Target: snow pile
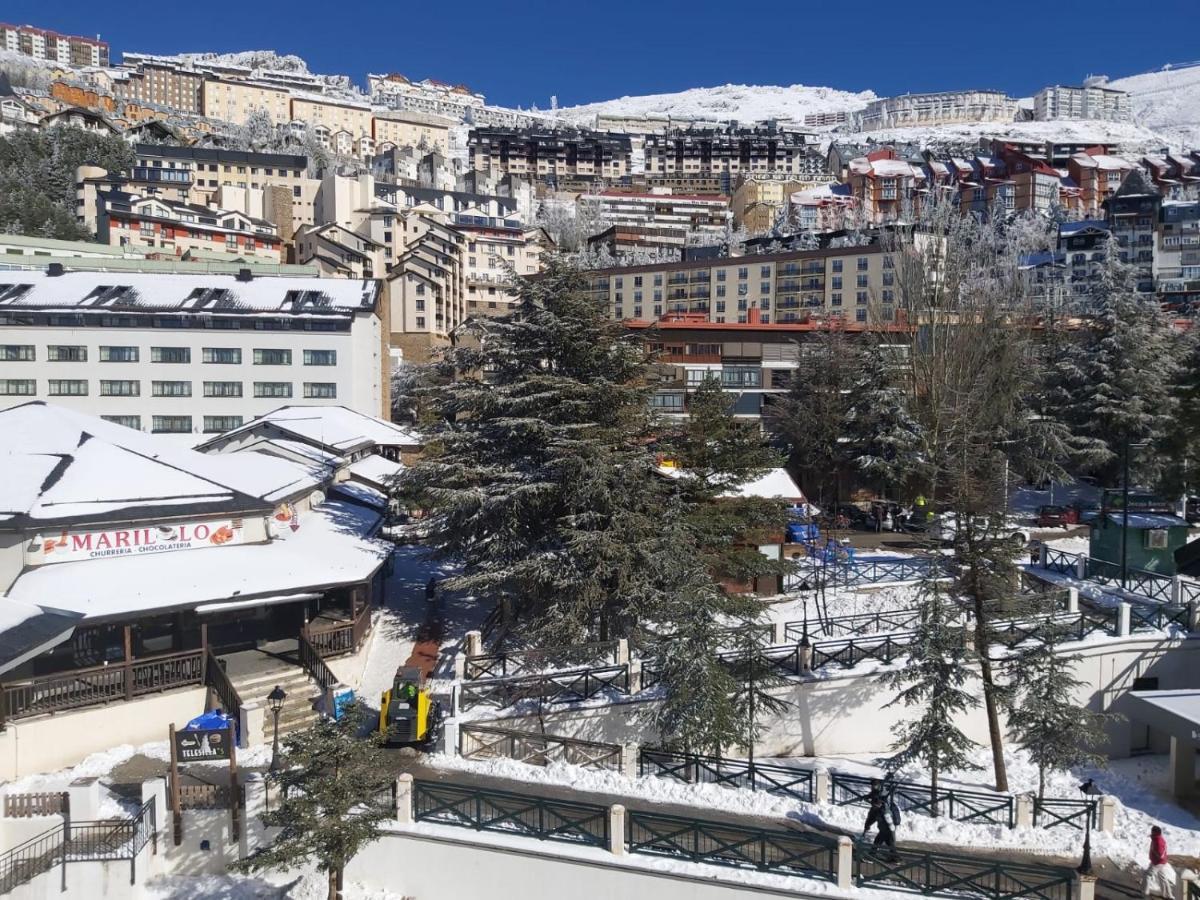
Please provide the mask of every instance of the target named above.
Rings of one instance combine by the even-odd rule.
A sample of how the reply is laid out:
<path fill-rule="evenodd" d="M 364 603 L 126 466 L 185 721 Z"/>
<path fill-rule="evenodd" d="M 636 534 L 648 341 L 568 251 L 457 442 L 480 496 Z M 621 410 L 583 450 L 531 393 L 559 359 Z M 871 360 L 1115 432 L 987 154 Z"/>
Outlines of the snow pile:
<path fill-rule="evenodd" d="M 148 881 L 142 896 L 148 900 L 190 900 L 201 897 L 229 900 L 324 900 L 328 895 L 328 881 L 326 876 L 311 868 L 283 873 L 271 873 L 258 876 L 243 876 L 226 874 L 191 876 L 159 876 Z M 402 895 L 377 887 L 369 887 L 357 882 L 347 881 L 342 894 L 344 900 L 407 900 Z"/>
<path fill-rule="evenodd" d="M 1135 123 L 1092 120 L 1055 120 L 1005 123 L 999 122 L 967 122 L 950 124 L 884 128 L 848 135 L 841 139 L 852 142 L 864 142 L 869 139 L 877 143 L 914 143 L 923 148 L 938 150 L 949 150 L 966 145 L 975 146 L 981 138 L 994 138 L 1024 141 L 1046 141 L 1083 142 L 1101 144 L 1119 144 L 1124 157 L 1161 148 L 1164 143 L 1164 136 Z"/>
<path fill-rule="evenodd" d="M 629 96 L 611 100 L 558 109 L 554 114 L 570 124 L 590 126 L 598 115 L 667 117 L 711 121 L 735 120 L 746 123 L 770 119 L 788 120 L 802 123 L 806 114 L 860 110 L 877 96 L 870 90 L 853 93 L 832 88 L 800 85 L 782 86 L 728 85 L 691 89 L 675 93 Z"/>
<path fill-rule="evenodd" d="M 921 585 L 916 583 L 873 589 L 857 587 L 826 589 L 826 603 L 828 614 L 837 617 L 863 614 L 888 613 L 915 607 L 919 600 Z M 799 596 L 788 596 L 783 602 L 771 603 L 765 611 L 765 618 L 770 621 L 797 622 L 804 620 L 805 600 Z M 815 623 L 818 615 L 817 601 L 810 597 L 807 602 L 808 621 Z"/>
<path fill-rule="evenodd" d="M 305 60 L 295 54 L 281 54 L 274 50 L 261 49 L 221 53 L 207 52 L 182 53 L 172 58 L 195 64 L 203 64 L 219 66 L 233 66 L 293 73 L 306 75 L 311 73 Z"/>
<path fill-rule="evenodd" d="M 1134 120 L 1141 125 L 1162 133 L 1176 147 L 1200 147 L 1200 64 L 1195 62 L 1176 67 L 1165 66 L 1159 71 L 1145 73 L 1111 81 L 1105 86 L 1129 92 Z"/>

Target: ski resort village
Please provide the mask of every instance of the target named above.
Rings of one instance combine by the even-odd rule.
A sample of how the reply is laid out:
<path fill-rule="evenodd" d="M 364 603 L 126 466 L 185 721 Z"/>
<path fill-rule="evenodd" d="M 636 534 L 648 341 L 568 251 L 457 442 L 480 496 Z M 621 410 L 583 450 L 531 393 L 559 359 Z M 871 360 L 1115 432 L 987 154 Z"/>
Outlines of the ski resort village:
<path fill-rule="evenodd" d="M 594 24 L 542 44 L 524 43 L 539 17 L 455 9 L 495 43 L 403 28 L 405 51 L 385 54 L 365 34 L 430 10 L 372 10 L 354 50 L 329 9 L 306 17 L 331 32 L 318 45 L 288 24 L 209 37 L 174 9 L 140 31 L 107 10 L 16 5 L 0 24 L 0 895 L 18 900 L 751 900 L 755 898 L 1023 900 L 1200 899 L 1200 63 L 1168 63 L 1177 43 L 1097 35 L 1090 71 L 1074 56 L 987 50 L 993 13 L 958 70 L 886 49 L 850 81 L 834 31 L 806 31 L 772 72 L 836 87 L 733 85 L 657 91 L 711 81 L 682 55 L 640 94 L 613 99 L 649 62 L 617 54 L 596 66 Z"/>

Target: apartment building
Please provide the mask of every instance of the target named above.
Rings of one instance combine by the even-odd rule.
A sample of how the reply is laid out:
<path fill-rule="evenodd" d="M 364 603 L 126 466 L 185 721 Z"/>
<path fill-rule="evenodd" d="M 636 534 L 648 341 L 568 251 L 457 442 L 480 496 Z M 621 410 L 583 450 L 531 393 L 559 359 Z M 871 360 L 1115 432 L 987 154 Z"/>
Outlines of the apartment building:
<path fill-rule="evenodd" d="M 588 180 L 611 180 L 627 177 L 631 172 L 632 142 L 628 135 L 569 129 L 556 130 L 536 128 L 516 129 L 491 129 L 477 128 L 470 132 L 468 146 L 472 168 L 480 171 L 520 175 L 551 183 L 567 177 L 577 177 Z"/>
<path fill-rule="evenodd" d="M 0 136 L 28 128 L 36 128 L 40 119 L 38 112 L 28 103 L 11 92 L 11 87 L 8 93 L 0 92 Z"/>
<path fill-rule="evenodd" d="M 1020 211 L 1026 210 L 1045 215 L 1049 214 L 1054 206 L 1061 203 L 1061 177 L 1058 171 L 1045 161 L 1017 150 L 1010 145 L 1000 147 L 998 157 L 1004 168 L 1005 175 L 1013 184 L 1013 209 Z"/>
<path fill-rule="evenodd" d="M 204 115 L 235 125 L 245 124 L 251 113 L 257 110 L 265 111 L 271 122 L 276 125 L 289 122 L 292 118 L 291 93 L 286 89 L 277 87 L 222 78 L 205 78 L 202 83 L 202 110 Z"/>
<path fill-rule="evenodd" d="M 376 153 L 383 153 L 390 149 L 401 147 L 416 147 L 420 146 L 446 154 L 450 152 L 450 129 L 457 123 L 445 117 L 411 111 L 382 112 L 376 110 L 372 116 L 372 134 Z"/>
<path fill-rule="evenodd" d="M 615 320 L 656 320 L 667 315 L 703 316 L 712 323 L 751 322 L 751 315 L 762 324 L 796 323 L 825 315 L 847 322 L 894 321 L 896 305 L 896 284 L 893 254 L 875 246 L 832 248 L 604 269 L 587 271 L 591 294 Z"/>
<path fill-rule="evenodd" d="M 845 229 L 857 220 L 858 201 L 851 194 L 849 185 L 839 184 L 826 184 L 798 191 L 790 195 L 789 200 L 791 207 L 791 225 L 801 233 L 826 233 Z"/>
<path fill-rule="evenodd" d="M 725 181 L 725 193 L 730 193 L 737 176 L 752 174 L 783 176 L 809 174 L 825 174 L 824 161 L 807 141 L 809 135 L 769 124 L 761 127 L 741 128 L 733 125 L 717 128 L 673 129 L 661 134 L 647 135 L 644 144 L 646 177 L 680 174 L 715 176 Z"/>
<path fill-rule="evenodd" d="M 361 234 L 334 223 L 303 227 L 296 235 L 296 250 L 298 262 L 303 265 L 315 265 L 322 276 L 357 279 L 370 279 L 382 276 L 386 268 L 383 246 Z"/>
<path fill-rule="evenodd" d="M 876 129 L 925 125 L 938 125 L 980 121 L 1012 122 L 1016 117 L 1018 109 L 1017 101 L 1000 91 L 986 90 L 963 90 L 930 93 L 910 94 L 875 100 L 868 103 L 861 115 L 861 130 L 868 131 Z"/>
<path fill-rule="evenodd" d="M 485 105 L 485 96 L 472 90 L 464 85 L 453 85 L 433 79 L 414 81 L 399 73 L 384 74 L 367 74 L 367 83 L 372 102 L 396 108 L 435 115 L 449 116 L 461 121 L 469 110 L 482 110 Z"/>
<path fill-rule="evenodd" d="M 0 47 L 10 52 L 74 67 L 93 66 L 108 67 L 110 53 L 108 43 L 99 39 L 72 35 L 63 35 L 53 31 L 28 25 L 15 25 L 0 23 Z"/>
<path fill-rule="evenodd" d="M 419 216 L 414 224 L 421 233 L 409 242 L 399 262 L 391 268 L 388 277 L 391 337 L 391 346 L 399 350 L 406 361 L 421 362 L 428 361 L 433 350 L 448 344 L 450 335 L 468 316 L 465 263 L 468 240 L 464 234 L 433 217 Z"/>
<path fill-rule="evenodd" d="M 511 287 L 512 279 L 534 275 L 542 270 L 544 254 L 554 248 L 553 241 L 542 228 L 523 226 L 518 220 L 459 213 L 452 218 L 453 227 L 467 238 L 464 271 L 468 314 L 496 315 L 508 312 L 518 297 Z"/>
<path fill-rule="evenodd" d="M 368 415 L 387 415 L 385 315 L 378 282 L 260 275 L 244 270 L 236 275 L 88 271 L 82 259 L 68 269 L 0 271 L 0 407 L 42 399 L 143 431 L 174 435 L 192 445 L 204 434 L 222 433 L 291 401 L 345 406 Z"/>
<path fill-rule="evenodd" d="M 1136 266 L 1139 292 L 1150 293 L 1154 292 L 1156 230 L 1159 225 L 1159 213 L 1162 203 L 1162 197 L 1152 183 L 1145 178 L 1140 170 L 1134 169 L 1127 174 L 1120 185 L 1107 196 L 1103 203 L 1110 231 L 1118 246 L 1121 259 Z"/>
<path fill-rule="evenodd" d="M 927 180 L 926 174 L 922 167 L 898 157 L 892 148 L 884 148 L 850 161 L 847 182 L 865 223 L 878 224 L 914 218 L 919 212 L 923 190 Z"/>
<path fill-rule="evenodd" d="M 1147 155 L 1142 158 L 1141 163 L 1164 199 L 1181 201 L 1200 200 L 1200 152 L 1193 151 L 1190 155 L 1186 153 L 1168 153 L 1160 155 Z"/>
<path fill-rule="evenodd" d="M 1160 206 L 1153 267 L 1156 286 L 1160 300 L 1173 308 L 1187 307 L 1194 309 L 1200 307 L 1200 200 L 1180 201 L 1166 200 Z"/>
<path fill-rule="evenodd" d="M 791 197 L 796 193 L 833 182 L 833 176 L 813 174 L 798 178 L 783 178 L 772 176 L 742 175 L 733 193 L 730 204 L 734 223 L 751 234 L 761 234 L 771 229 L 787 211 Z"/>
<path fill-rule="evenodd" d="M 678 194 L 662 190 L 646 193 L 606 190 L 598 193 L 581 194 L 576 201 L 581 213 L 593 215 L 596 220 L 622 226 L 636 226 L 661 230 L 675 230 L 684 235 L 691 233 L 711 236 L 718 239 L 724 236 L 731 221 L 729 198 L 706 195 Z"/>
<path fill-rule="evenodd" d="M 1038 120 L 1069 119 L 1088 119 L 1118 121 L 1129 121 L 1131 117 L 1129 93 L 1095 84 L 1087 84 L 1080 86 L 1069 86 L 1055 85 L 1044 87 L 1034 95 L 1034 117 Z"/>
<path fill-rule="evenodd" d="M 844 110 L 834 112 L 826 112 L 806 114 L 803 119 L 805 126 L 814 127 L 831 127 L 848 124 L 854 114 Z"/>
<path fill-rule="evenodd" d="M 133 67 L 116 70 L 112 73 L 111 90 L 118 100 L 155 104 L 181 114 L 197 116 L 205 114 L 205 75 L 201 72 L 168 62 L 149 57 L 137 61 Z M 129 53 L 124 59 L 129 63 Z"/>
<path fill-rule="evenodd" d="M 631 257 L 642 251 L 648 251 L 660 254 L 673 254 L 674 259 L 681 259 L 688 244 L 686 232 L 676 228 L 657 228 L 644 226 L 615 224 L 587 239 L 588 249 L 593 250 L 605 250 L 615 258 Z"/>
<path fill-rule="evenodd" d="M 181 256 L 187 251 L 221 254 L 234 258 L 251 258 L 274 263 L 280 263 L 282 242 L 273 223 L 240 212 L 170 200 L 155 196 L 145 196 L 114 189 L 97 192 L 96 233 L 98 241 L 116 247 L 133 247 L 145 253 L 152 249 L 161 254 Z"/>
<path fill-rule="evenodd" d="M 1097 146 L 1071 156 L 1067 163 L 1068 174 L 1078 189 L 1080 210 L 1087 216 L 1094 216 L 1100 213 L 1107 198 L 1117 190 L 1135 167 L 1133 163 L 1125 158 L 1107 153 L 1105 147 Z"/>
<path fill-rule="evenodd" d="M 348 132 L 355 140 L 364 135 L 369 136 L 373 135 L 372 112 L 369 104 L 312 95 L 305 96 L 295 95 L 291 97 L 290 120 L 303 122 L 320 137 L 334 134 L 340 131 Z"/>

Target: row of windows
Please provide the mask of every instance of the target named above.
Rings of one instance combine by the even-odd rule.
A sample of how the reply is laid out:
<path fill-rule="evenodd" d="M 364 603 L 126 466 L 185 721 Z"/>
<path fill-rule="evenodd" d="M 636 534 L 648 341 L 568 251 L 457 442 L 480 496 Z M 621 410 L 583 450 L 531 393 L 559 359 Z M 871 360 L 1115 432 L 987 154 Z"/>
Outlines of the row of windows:
<path fill-rule="evenodd" d="M 89 382 L 85 379 L 47 379 L 47 396 L 89 396 Z M 141 397 L 141 382 L 136 380 L 99 380 L 99 395 L 110 397 Z M 155 397 L 191 397 L 193 393 L 191 381 L 151 381 L 151 395 Z M 243 383 L 238 381 L 205 381 L 202 388 L 204 397 L 239 398 L 243 396 Z M 253 396 L 257 398 L 292 398 L 294 385 L 289 382 L 253 382 Z M 37 396 L 36 379 L 0 379 L 0 396 Z M 337 383 L 314 383 L 304 382 L 302 390 L 305 399 L 337 399 Z"/>
<path fill-rule="evenodd" d="M 192 352 L 190 347 L 165 347 L 155 346 L 150 348 L 150 361 L 154 363 L 186 364 L 191 362 Z M 88 361 L 88 347 L 83 345 L 48 345 L 46 359 L 50 361 L 83 362 Z M 141 349 L 136 346 L 103 346 L 99 346 L 99 361 L 104 362 L 139 362 Z M 202 351 L 202 363 L 227 364 L 241 364 L 243 351 L 239 348 L 220 348 L 204 347 Z M 292 351 L 289 349 L 253 349 L 253 365 L 292 365 Z M 0 361 L 36 361 L 36 345 L 0 345 Z M 303 364 L 307 366 L 336 366 L 336 350 L 307 350 L 303 351 Z"/>
<path fill-rule="evenodd" d="M 151 430 L 156 433 L 192 433 L 192 416 L 151 416 Z M 203 430 L 206 433 L 221 433 L 240 427 L 244 421 L 242 416 L 227 415 L 223 416 L 202 416 Z M 142 429 L 142 417 L 137 415 L 108 415 L 100 417 L 107 421 L 137 430 Z"/>
<path fill-rule="evenodd" d="M 694 270 L 689 272 L 677 273 L 671 276 L 671 283 L 687 283 L 690 277 L 693 283 L 707 281 L 709 272 L 703 270 Z M 823 274 L 823 267 L 807 270 L 798 268 L 794 265 L 788 265 L 780 269 L 776 274 L 783 275 L 806 274 Z M 867 271 L 869 267 L 869 257 L 856 257 L 857 272 Z M 844 259 L 838 258 L 830 260 L 831 271 L 837 273 L 843 272 Z M 740 281 L 749 279 L 750 266 L 738 267 L 737 277 Z M 771 277 L 771 265 L 760 265 L 760 278 L 766 279 Z M 716 281 L 726 281 L 727 270 L 719 269 L 716 272 Z M 632 280 L 635 287 L 643 287 L 643 275 L 634 275 Z M 654 287 L 662 286 L 664 277 L 660 274 L 654 274 L 653 279 Z M 883 264 L 885 270 L 895 267 L 891 257 L 884 257 Z M 624 276 L 615 276 L 615 288 L 623 288 Z"/>
<path fill-rule="evenodd" d="M 18 312 L 7 310 L 0 311 L 0 325 L 37 327 L 42 326 L 80 328 L 100 327 L 107 328 L 142 328 L 203 330 L 207 331 L 228 330 L 333 332 L 350 330 L 351 324 L 348 318 L 315 319 L 311 318 L 296 319 L 251 317 L 238 318 L 224 317 L 118 315 L 94 315 L 78 313 L 33 313 L 25 311 Z"/>

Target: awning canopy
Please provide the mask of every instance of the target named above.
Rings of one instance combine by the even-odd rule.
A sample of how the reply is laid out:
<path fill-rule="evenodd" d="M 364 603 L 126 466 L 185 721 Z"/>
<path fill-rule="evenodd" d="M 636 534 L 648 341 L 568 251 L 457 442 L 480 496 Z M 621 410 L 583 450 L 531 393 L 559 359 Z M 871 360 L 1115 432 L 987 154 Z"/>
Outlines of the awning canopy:
<path fill-rule="evenodd" d="M 1193 740 L 1195 735 L 1200 734 L 1200 689 L 1175 689 L 1167 690 L 1128 692 L 1125 696 L 1123 705 L 1127 714 L 1150 726 L 1168 734 Z"/>
<path fill-rule="evenodd" d="M 78 621 L 83 617 L 79 614 L 47 609 L 7 598 L 0 598 L 0 674 L 12 670 L 30 659 L 70 638 Z"/>

